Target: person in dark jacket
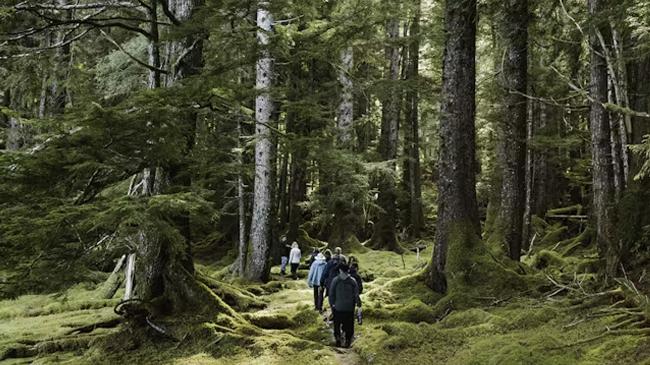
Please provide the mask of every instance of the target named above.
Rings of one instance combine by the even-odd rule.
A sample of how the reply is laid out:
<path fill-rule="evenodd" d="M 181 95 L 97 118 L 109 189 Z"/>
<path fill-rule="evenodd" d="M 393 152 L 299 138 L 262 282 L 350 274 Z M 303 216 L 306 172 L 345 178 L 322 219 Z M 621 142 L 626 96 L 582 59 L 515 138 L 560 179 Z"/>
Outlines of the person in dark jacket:
<path fill-rule="evenodd" d="M 338 254 L 335 253 L 329 261 L 328 261 L 323 274 L 321 278 L 321 286 L 325 288 L 326 291 L 325 296 L 327 296 L 329 292 L 329 288 L 332 281 L 338 272 L 338 265 L 341 263 L 345 263 L 345 259 L 340 253 Z"/>
<path fill-rule="evenodd" d="M 349 275 L 349 268 L 347 264 L 340 264 L 338 267 L 338 275 L 332 280 L 329 292 L 329 302 L 334 314 L 334 334 L 337 348 L 339 346 L 350 347 L 354 334 L 354 325 L 355 307 L 361 307 L 361 301 L 359 295 L 359 288 L 357 283 L 353 277 Z M 345 337 L 342 342 L 341 329 L 345 333 Z"/>

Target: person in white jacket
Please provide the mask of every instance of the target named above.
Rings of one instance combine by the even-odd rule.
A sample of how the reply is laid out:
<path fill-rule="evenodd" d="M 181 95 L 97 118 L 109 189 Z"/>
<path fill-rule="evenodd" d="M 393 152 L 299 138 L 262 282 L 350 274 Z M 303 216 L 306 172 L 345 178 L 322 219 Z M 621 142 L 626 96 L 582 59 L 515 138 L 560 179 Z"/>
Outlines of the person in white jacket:
<path fill-rule="evenodd" d="M 291 273 L 293 278 L 297 280 L 297 270 L 300 264 L 301 260 L 301 251 L 299 247 L 297 242 L 294 241 L 292 244 L 289 259 L 289 263 L 291 267 Z"/>

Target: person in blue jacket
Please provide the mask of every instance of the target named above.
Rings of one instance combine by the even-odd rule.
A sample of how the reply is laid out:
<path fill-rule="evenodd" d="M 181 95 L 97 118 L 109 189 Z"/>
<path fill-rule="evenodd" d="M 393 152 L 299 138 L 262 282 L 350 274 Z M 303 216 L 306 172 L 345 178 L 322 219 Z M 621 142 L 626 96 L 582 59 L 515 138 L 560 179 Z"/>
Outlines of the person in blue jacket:
<path fill-rule="evenodd" d="M 310 267 L 307 281 L 310 288 L 313 288 L 314 298 L 314 305 L 316 310 L 322 313 L 322 292 L 320 289 L 321 278 L 323 274 L 324 270 L 326 266 L 326 257 L 322 253 L 318 253 L 315 257 Z"/>

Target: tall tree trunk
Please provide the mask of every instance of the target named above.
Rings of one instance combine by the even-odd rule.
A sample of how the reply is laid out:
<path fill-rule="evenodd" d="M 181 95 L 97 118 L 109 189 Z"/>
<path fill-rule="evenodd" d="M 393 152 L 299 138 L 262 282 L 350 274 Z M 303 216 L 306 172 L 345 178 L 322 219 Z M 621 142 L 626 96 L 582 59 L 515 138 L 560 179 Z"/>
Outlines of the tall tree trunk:
<path fill-rule="evenodd" d="M 610 141 L 612 160 L 612 168 L 614 181 L 615 197 L 616 202 L 620 199 L 622 193 L 625 188 L 625 182 L 623 162 L 622 139 L 620 135 L 620 126 L 622 123 L 621 116 L 615 112 L 609 111 L 610 133 Z M 618 104 L 615 88 L 616 80 L 612 77 L 608 77 L 608 102 L 614 105 Z"/>
<path fill-rule="evenodd" d="M 136 243 L 135 278 L 135 292 L 137 297 L 147 302 L 159 303 L 157 310 L 178 310 L 182 307 L 191 305 L 192 301 L 197 299 L 188 280 L 193 278 L 194 269 L 190 247 L 189 216 L 186 212 L 177 217 L 172 217 L 181 233 L 185 238 L 186 255 L 172 254 L 172 243 L 153 226 L 143 223 L 134 239 Z M 176 165 L 166 171 L 159 167 L 151 166 L 138 175 L 140 183 L 129 189 L 129 195 L 146 197 L 163 194 L 171 182 L 187 187 L 192 183 L 186 165 Z M 201 66 L 202 46 L 200 39 L 183 39 L 169 43 L 164 63 L 171 66 L 170 59 L 176 59 L 178 66 L 165 79 L 166 85 L 172 85 L 176 80 L 197 73 Z M 149 12 L 150 31 L 152 35 L 148 49 L 148 60 L 156 69 L 160 69 L 163 64 L 158 26 L 158 1 L 151 1 Z M 200 0 L 176 0 L 168 2 L 169 8 L 180 22 L 188 22 L 195 8 L 200 4 Z M 193 112 L 185 117 L 189 150 L 194 144 L 196 116 Z M 150 70 L 148 78 L 148 88 L 153 89 L 161 87 L 162 78 L 160 71 Z"/>
<path fill-rule="evenodd" d="M 618 76 L 617 87 L 617 98 L 622 107 L 630 108 L 630 103 L 627 66 L 624 54 L 624 48 L 623 39 L 618 31 L 614 28 L 612 22 L 612 28 L 613 46 L 614 46 L 616 62 L 616 72 Z M 626 188 L 629 175 L 630 160 L 628 148 L 629 133 L 631 132 L 632 116 L 626 113 L 622 115 L 622 122 L 618 124 L 621 147 L 623 184 Z"/>
<path fill-rule="evenodd" d="M 530 249 L 530 239 L 532 212 L 532 204 L 534 193 L 533 186 L 534 188 L 534 152 L 531 146 L 533 137 L 535 132 L 534 128 L 535 124 L 534 121 L 537 114 L 536 105 L 539 103 L 536 101 L 528 101 L 528 115 L 527 122 L 526 143 L 525 184 L 525 203 L 523 223 L 522 242 L 522 250 L 526 251 Z"/>
<path fill-rule="evenodd" d="M 607 102 L 608 82 L 607 65 L 603 48 L 599 39 L 599 34 L 604 34 L 605 27 L 602 12 L 605 2 L 601 0 L 589 0 L 588 4 L 590 17 L 595 24 L 592 24 L 590 31 L 590 84 L 589 88 L 591 100 L 589 122 L 590 126 L 592 154 L 593 206 L 593 214 L 596 225 L 596 237 L 601 256 L 606 262 L 605 272 L 609 276 L 615 276 L 618 269 L 619 254 L 614 235 L 614 215 L 613 208 L 615 192 L 614 187 L 614 175 L 612 165 L 609 116 L 603 104 Z"/>
<path fill-rule="evenodd" d="M 288 197 L 289 202 L 288 211 L 288 226 L 286 238 L 289 243 L 297 240 L 300 226 L 303 222 L 303 215 L 301 204 L 307 199 L 308 165 L 308 157 L 309 151 L 306 139 L 309 134 L 310 115 L 306 114 L 301 106 L 305 99 L 305 95 L 312 94 L 311 84 L 313 65 L 310 65 L 295 53 L 293 62 L 290 68 L 288 79 L 289 83 L 288 100 L 290 104 L 286 119 L 287 132 L 292 136 L 289 145 L 291 160 L 289 171 L 290 179 L 288 185 Z M 304 30 L 302 24 L 299 29 Z"/>
<path fill-rule="evenodd" d="M 239 120 L 237 126 L 238 137 L 237 142 L 238 149 L 237 160 L 240 170 L 237 176 L 238 217 L 238 256 L 234 271 L 238 275 L 242 276 L 245 273 L 248 255 L 248 244 L 246 232 L 246 213 L 245 188 L 243 178 L 243 152 L 241 144 L 242 133 L 241 126 L 241 120 Z"/>
<path fill-rule="evenodd" d="M 345 47 L 341 52 L 340 56 L 341 66 L 339 72 L 339 81 L 341 85 L 341 99 L 339 103 L 337 120 L 339 135 L 339 141 L 342 146 L 351 146 L 353 141 L 353 126 L 354 108 L 353 85 L 351 74 L 354 62 L 353 57 L 353 51 L 352 47 Z"/>
<path fill-rule="evenodd" d="M 10 151 L 17 150 L 22 146 L 21 127 L 18 119 L 13 115 L 7 115 L 0 113 L 0 117 L 4 128 L 6 128 L 6 136 L 5 149 Z M 1 105 L 7 108 L 11 108 L 14 103 L 14 96 L 11 89 L 8 88 L 3 92 Z"/>
<path fill-rule="evenodd" d="M 359 153 L 364 153 L 367 151 L 373 136 L 374 124 L 365 117 L 369 114 L 370 104 L 370 96 L 367 94 L 368 90 L 364 89 L 361 84 L 354 88 L 354 99 L 353 103 L 354 109 L 354 115 L 353 120 L 355 121 L 354 125 L 356 140 L 355 150 Z M 368 79 L 370 66 L 365 62 L 361 62 L 358 67 L 359 80 Z"/>
<path fill-rule="evenodd" d="M 63 46 L 56 47 L 52 62 L 53 67 L 43 78 L 39 103 L 38 116 L 42 118 L 49 116 L 59 115 L 63 113 L 66 103 L 69 99 L 68 91 L 65 83 L 68 77 L 68 71 L 70 67 L 71 57 L 71 47 L 69 43 Z M 57 30 L 50 34 L 46 34 L 45 42 L 47 46 L 53 46 L 64 43 L 66 31 L 62 30 Z M 63 16 L 64 21 L 72 19 L 72 11 L 66 10 Z M 64 6 L 68 5 L 69 0 L 56 0 L 56 6 Z"/>
<path fill-rule="evenodd" d="M 279 226 L 283 231 L 286 227 L 289 219 L 289 213 L 290 209 L 288 205 L 290 200 L 287 187 L 289 179 L 288 172 L 290 153 L 287 151 L 280 156 L 279 180 L 278 185 L 278 214 Z"/>
<path fill-rule="evenodd" d="M 273 111 L 273 104 L 270 93 L 274 73 L 273 62 L 269 48 L 273 22 L 273 18 L 268 9 L 270 1 L 260 0 L 258 4 L 257 17 L 257 37 L 260 48 L 260 53 L 256 68 L 256 88 L 259 94 L 256 98 L 255 108 L 256 126 L 254 197 L 253 204 L 253 213 L 251 227 L 251 249 L 250 258 L 246 268 L 245 277 L 250 280 L 265 280 L 268 276 L 270 268 L 268 260 L 271 246 L 270 236 L 271 232 L 272 186 L 272 140 L 269 125 Z"/>
<path fill-rule="evenodd" d="M 398 83 L 400 78 L 400 50 L 397 41 L 399 37 L 399 21 L 394 18 L 387 20 L 386 29 L 388 44 L 386 48 L 386 68 L 385 75 L 389 83 L 382 102 L 382 118 L 381 135 L 378 148 L 379 155 L 383 161 L 389 161 L 390 170 L 395 170 L 395 160 L 397 156 L 397 150 L 399 130 L 400 95 Z M 372 239 L 372 247 L 377 249 L 400 250 L 396 235 L 397 214 L 396 197 L 396 184 L 393 172 L 383 172 L 379 178 L 378 186 L 379 192 L 377 202 L 380 209 L 374 228 Z"/>
<path fill-rule="evenodd" d="M 504 3 L 504 17 L 501 23 L 501 32 L 506 53 L 502 63 L 502 84 L 504 94 L 503 101 L 503 113 L 501 117 L 501 159 L 502 172 L 500 209 L 495 231 L 502 236 L 510 258 L 519 261 L 521 255 L 523 223 L 525 200 L 526 129 L 527 121 L 527 99 L 523 96 L 527 90 L 528 40 L 528 0 L 511 0 Z"/>
<path fill-rule="evenodd" d="M 630 95 L 632 109 L 637 111 L 644 112 L 650 111 L 650 56 L 646 55 L 631 63 L 629 77 L 631 89 Z M 631 118 L 630 139 L 630 144 L 639 144 L 643 142 L 644 136 L 650 134 L 650 124 L 646 118 L 636 116 Z M 639 173 L 644 161 L 642 157 L 636 154 L 632 154 L 630 161 L 630 171 L 628 177 L 628 184 L 632 185 L 638 188 L 641 184 L 650 187 L 650 178 L 645 178 L 635 181 L 634 177 Z"/>
<path fill-rule="evenodd" d="M 447 0 L 445 7 L 445 46 L 443 64 L 443 78 L 440 123 L 440 145 L 438 164 L 438 215 L 435 238 L 435 248 L 428 272 L 427 283 L 434 291 L 445 292 L 447 287 L 445 267 L 448 250 L 452 244 L 470 250 L 480 235 L 480 227 L 475 185 L 477 168 L 475 151 L 475 67 L 477 8 L 476 0 Z"/>
<path fill-rule="evenodd" d="M 408 203 L 405 222 L 408 226 L 408 233 L 411 238 L 419 238 L 424 223 L 421 190 L 421 181 L 419 133 L 419 84 L 419 72 L 420 26 L 421 4 L 420 0 L 416 0 L 413 18 L 410 27 L 410 36 L 406 77 L 408 84 L 406 95 L 406 101 L 404 131 L 404 144 L 405 164 L 403 180 L 406 184 L 407 199 Z"/>

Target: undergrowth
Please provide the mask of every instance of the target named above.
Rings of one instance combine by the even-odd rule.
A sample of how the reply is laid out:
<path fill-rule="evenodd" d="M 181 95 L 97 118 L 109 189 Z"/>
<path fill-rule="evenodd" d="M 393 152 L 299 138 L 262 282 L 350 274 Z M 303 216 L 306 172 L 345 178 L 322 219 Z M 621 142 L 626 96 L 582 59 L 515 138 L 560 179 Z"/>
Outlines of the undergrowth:
<path fill-rule="evenodd" d="M 552 240 L 535 245 L 520 265 L 496 260 L 480 242 L 473 242 L 477 250 L 472 253 L 450 258 L 451 265 L 460 268 L 451 279 L 449 293 L 444 296 L 430 290 L 425 284 L 425 271 L 430 248 L 425 249 L 419 259 L 412 251 L 401 255 L 389 252 L 371 251 L 356 253 L 365 283 L 363 296 L 364 324 L 356 327 L 358 336 L 351 352 L 333 350 L 331 333 L 312 306 L 312 294 L 304 279 L 293 280 L 279 275 L 278 266 L 272 269 L 270 282 L 266 284 L 248 284 L 228 279 L 226 262 L 199 265 L 197 271 L 202 283 L 211 288 L 236 315 L 223 312 L 211 318 L 189 314 L 156 322 L 172 335 L 167 339 L 145 328 L 131 328 L 123 324 L 113 328 L 99 328 L 86 333 L 71 333 L 73 329 L 116 318 L 112 310 L 118 299 L 99 299 L 102 285 L 82 284 L 57 295 L 31 295 L 0 303 L 0 353 L 8 364 L 32 363 L 109 364 L 120 363 L 143 364 L 284 364 L 289 360 L 293 363 L 352 364 L 650 364 L 649 305 L 630 281 L 623 280 L 611 287 L 603 287 L 589 268 L 595 257 L 584 232 L 570 238 L 565 231 Z M 538 233 L 545 237 L 558 228 L 546 223 Z"/>

